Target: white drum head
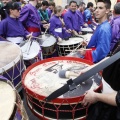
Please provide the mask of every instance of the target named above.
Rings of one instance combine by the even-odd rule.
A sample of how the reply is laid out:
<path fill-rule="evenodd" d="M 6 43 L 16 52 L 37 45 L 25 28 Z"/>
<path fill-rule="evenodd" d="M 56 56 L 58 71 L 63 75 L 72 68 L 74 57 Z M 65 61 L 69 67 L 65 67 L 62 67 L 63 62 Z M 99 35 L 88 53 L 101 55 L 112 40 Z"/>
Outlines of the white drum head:
<path fill-rule="evenodd" d="M 21 55 L 21 51 L 19 46 L 13 43 L 9 42 L 0 41 L 0 57 L 1 55 L 0 60 L 0 73 L 2 73 L 2 67 L 5 71 L 6 70 L 12 67 L 13 65 L 14 67 L 14 64 L 18 62 L 20 59 Z"/>
<path fill-rule="evenodd" d="M 26 40 L 24 45 L 22 46 L 21 47 L 22 52 L 23 54 L 23 58 L 24 60 L 28 60 L 32 59 L 36 57 L 40 51 L 40 47 L 38 43 L 39 42 L 32 40 L 34 41 L 30 41 Z M 32 43 L 31 44 L 31 42 L 32 42 Z M 23 43 L 22 42 L 22 44 L 23 44 Z"/>
<path fill-rule="evenodd" d="M 11 116 L 13 112 L 15 104 L 16 98 L 16 94 L 13 88 L 8 84 L 2 81 L 0 81 L 0 120 L 9 120 L 9 119 Z"/>
<path fill-rule="evenodd" d="M 24 80 L 24 85 L 29 89 L 35 93 L 43 96 L 47 96 L 49 95 L 56 90 L 64 85 L 68 79 L 66 78 L 60 78 L 59 75 L 59 71 L 61 70 L 65 70 L 77 72 L 79 73 L 80 71 L 81 70 L 89 66 L 88 64 L 76 61 L 66 60 L 56 60 L 58 61 L 53 61 L 41 64 L 40 64 L 29 71 Z M 74 78 L 76 77 L 71 77 Z"/>
<path fill-rule="evenodd" d="M 69 38 L 69 40 L 63 40 L 62 42 L 58 42 L 57 44 L 62 46 L 63 45 L 72 45 L 80 43 L 84 40 L 83 39 L 79 37 L 71 37 L 73 38 Z"/>

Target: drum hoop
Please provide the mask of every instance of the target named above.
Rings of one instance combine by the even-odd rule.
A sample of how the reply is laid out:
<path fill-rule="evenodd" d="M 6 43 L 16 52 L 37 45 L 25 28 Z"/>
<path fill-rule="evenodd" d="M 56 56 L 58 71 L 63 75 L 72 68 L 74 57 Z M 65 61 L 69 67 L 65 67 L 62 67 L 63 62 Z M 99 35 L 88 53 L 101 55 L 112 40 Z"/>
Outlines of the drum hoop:
<path fill-rule="evenodd" d="M 54 57 L 56 58 L 51 58 L 45 59 L 36 63 L 35 63 L 27 68 L 25 72 L 23 74 L 22 79 L 22 83 L 23 87 L 27 92 L 28 93 L 34 97 L 36 98 L 36 95 L 38 99 L 39 97 L 39 100 L 43 99 L 44 100 L 47 96 L 40 95 L 36 93 L 35 93 L 31 90 L 25 86 L 24 81 L 25 83 L 25 78 L 29 71 L 33 69 L 35 67 L 41 64 L 48 62 L 59 60 L 69 60 L 74 61 L 81 62 L 85 63 L 89 65 L 90 65 L 94 64 L 90 62 L 90 61 L 79 58 L 71 57 Z M 81 96 L 80 96 L 68 98 L 64 98 L 65 99 L 71 103 L 77 102 L 75 101 L 79 99 L 80 100 L 82 100 L 84 96 L 85 95 Z M 63 98 L 58 98 L 57 98 L 53 100 L 54 102 L 59 103 L 63 101 Z"/>
<path fill-rule="evenodd" d="M 37 41 L 33 40 L 34 44 L 35 42 L 37 46 L 38 49 L 39 47 L 39 50 L 35 57 L 29 58 L 31 59 L 27 58 L 25 59 L 23 55 L 21 56 L 23 56 L 23 60 L 31 60 L 35 58 L 39 53 L 39 52 L 41 49 L 39 43 Z M 27 42 L 29 40 L 26 40 L 26 44 Z M 20 49 L 21 49 L 21 48 L 20 47 Z M 21 51 L 22 53 L 22 50 Z"/>
<path fill-rule="evenodd" d="M 10 115 L 9 120 L 13 120 L 15 116 L 17 109 L 16 103 L 13 108 L 13 111 L 11 111 L 11 117 Z M 12 84 L 7 78 L 3 77 L 4 78 L 0 78 L 0 81 L 4 82 L 10 85 L 11 87 L 11 89 L 12 87 L 14 91 L 14 87 Z M 17 98 L 17 94 L 15 90 L 14 93 L 15 91 L 15 101 L 13 102 L 17 102 L 18 101 Z"/>
<path fill-rule="evenodd" d="M 9 69 L 13 66 L 14 66 L 15 63 L 19 63 L 17 62 L 20 61 L 22 57 L 22 53 L 19 47 L 17 44 L 14 44 L 17 48 L 19 48 L 20 52 L 19 50 L 19 55 L 11 62 L 3 67 L 0 68 L 0 74 Z M 5 43 L 5 41 L 0 41 L 0 45 L 2 43 Z M 7 43 L 12 44 L 14 43 L 9 42 Z"/>
<path fill-rule="evenodd" d="M 83 38 L 75 37 L 71 37 L 71 40 L 73 38 L 77 38 L 81 40 L 75 41 L 75 43 L 70 43 L 72 44 L 68 43 L 70 44 L 66 43 L 68 44 L 63 44 L 63 42 L 58 42 L 57 45 L 60 46 L 68 46 L 81 43 L 83 40 Z M 69 42 L 69 40 L 68 40 L 64 42 Z"/>

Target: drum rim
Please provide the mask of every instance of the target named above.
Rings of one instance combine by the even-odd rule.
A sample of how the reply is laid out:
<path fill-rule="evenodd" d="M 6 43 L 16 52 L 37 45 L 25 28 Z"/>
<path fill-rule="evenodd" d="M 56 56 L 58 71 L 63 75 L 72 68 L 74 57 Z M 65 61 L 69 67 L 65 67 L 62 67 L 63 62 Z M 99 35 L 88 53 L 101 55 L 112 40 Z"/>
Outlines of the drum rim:
<path fill-rule="evenodd" d="M 4 41 L 0 41 L 0 45 L 2 43 L 6 43 L 7 42 L 7 43 L 15 45 L 18 49 L 19 47 L 20 52 L 19 50 L 19 53 L 14 60 L 9 63 L 3 67 L 0 68 L 0 73 L 4 73 L 2 72 L 6 71 L 15 65 L 15 63 L 18 63 L 22 58 L 22 52 L 20 48 L 17 44 L 11 42 Z"/>
<path fill-rule="evenodd" d="M 71 37 L 71 40 L 73 38 L 77 38 L 81 40 L 77 41 L 73 42 L 75 43 L 69 43 L 69 40 L 63 41 L 67 43 L 68 44 L 63 44 L 63 42 L 57 42 L 57 45 L 60 46 L 68 46 L 81 43 L 84 39 L 79 37 Z"/>
<path fill-rule="evenodd" d="M 40 95 L 36 93 L 33 92 L 33 91 L 26 87 L 26 85 L 24 84 L 26 76 L 27 76 L 28 72 L 38 65 L 48 62 L 52 61 L 61 60 L 71 60 L 85 63 L 89 65 L 92 65 L 93 63 L 87 60 L 81 59 L 82 58 L 68 57 L 53 57 L 55 58 L 51 58 L 45 59 L 43 60 L 33 64 L 27 68 L 23 74 L 22 79 L 22 83 L 23 87 L 26 91 L 28 93 L 36 98 L 36 94 L 38 99 L 39 97 L 41 101 L 45 99 L 47 96 Z M 84 96 L 85 95 L 81 96 L 80 96 L 68 98 L 64 98 L 65 99 L 71 103 L 72 101 L 72 103 L 79 99 L 80 100 L 81 99 L 82 100 Z M 54 102 L 58 103 L 60 102 L 63 101 L 63 98 L 62 98 L 57 98 L 52 101 L 56 101 Z"/>
<path fill-rule="evenodd" d="M 11 111 L 11 114 L 9 112 L 10 116 L 9 116 L 9 120 L 13 120 L 17 111 L 17 106 L 16 105 L 15 102 L 17 103 L 17 96 L 16 96 L 16 92 L 14 91 L 14 94 L 15 94 L 15 100 L 13 105 L 13 111 Z M 0 77 L 0 81 L 4 82 L 4 83 L 8 84 L 9 86 L 11 86 L 12 89 L 14 89 L 14 86 L 12 86 L 12 84 L 10 84 L 11 82 L 6 78 L 5 77 L 0 75 L 1 77 Z M 9 81 L 9 82 L 6 81 Z M 9 82 L 10 82 L 10 83 Z"/>
<path fill-rule="evenodd" d="M 39 53 L 39 52 L 41 49 L 39 43 L 37 41 L 33 40 L 32 42 L 33 42 L 38 46 L 36 47 L 40 49 L 38 50 L 36 56 L 31 58 L 26 58 L 28 57 L 24 58 L 23 52 L 22 54 L 23 58 L 23 60 L 31 60 L 35 58 Z M 22 52 L 22 47 L 20 47 L 21 51 Z M 26 44 L 28 40 L 25 40 Z"/>

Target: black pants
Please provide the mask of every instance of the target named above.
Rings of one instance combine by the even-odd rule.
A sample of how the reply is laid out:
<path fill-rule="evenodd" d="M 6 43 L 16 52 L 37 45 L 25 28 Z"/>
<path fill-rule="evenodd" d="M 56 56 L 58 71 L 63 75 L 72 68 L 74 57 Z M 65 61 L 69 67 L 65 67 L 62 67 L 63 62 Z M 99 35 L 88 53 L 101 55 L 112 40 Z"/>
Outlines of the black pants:
<path fill-rule="evenodd" d="M 112 106 L 101 102 L 97 102 L 96 104 L 90 106 L 90 107 L 88 111 L 88 115 L 86 119 L 87 120 L 120 120 L 120 113 L 117 107 Z"/>

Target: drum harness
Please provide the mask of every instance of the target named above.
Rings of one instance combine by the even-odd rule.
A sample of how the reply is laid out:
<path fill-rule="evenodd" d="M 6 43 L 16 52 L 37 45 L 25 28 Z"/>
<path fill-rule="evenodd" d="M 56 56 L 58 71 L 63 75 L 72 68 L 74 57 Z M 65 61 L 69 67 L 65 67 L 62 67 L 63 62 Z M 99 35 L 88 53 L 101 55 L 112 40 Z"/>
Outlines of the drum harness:
<path fill-rule="evenodd" d="M 77 85 L 81 84 L 81 83 L 86 81 L 88 79 L 93 75 L 102 70 L 113 63 L 119 59 L 120 59 L 120 51 L 118 52 L 112 56 L 105 60 L 99 63 L 92 68 L 86 72 L 82 74 L 76 78 L 74 80 L 70 79 L 66 82 L 68 83 L 66 84 L 52 93 L 44 99 L 44 101 L 49 102 L 54 99 L 69 91 L 71 91 L 75 89 Z"/>

